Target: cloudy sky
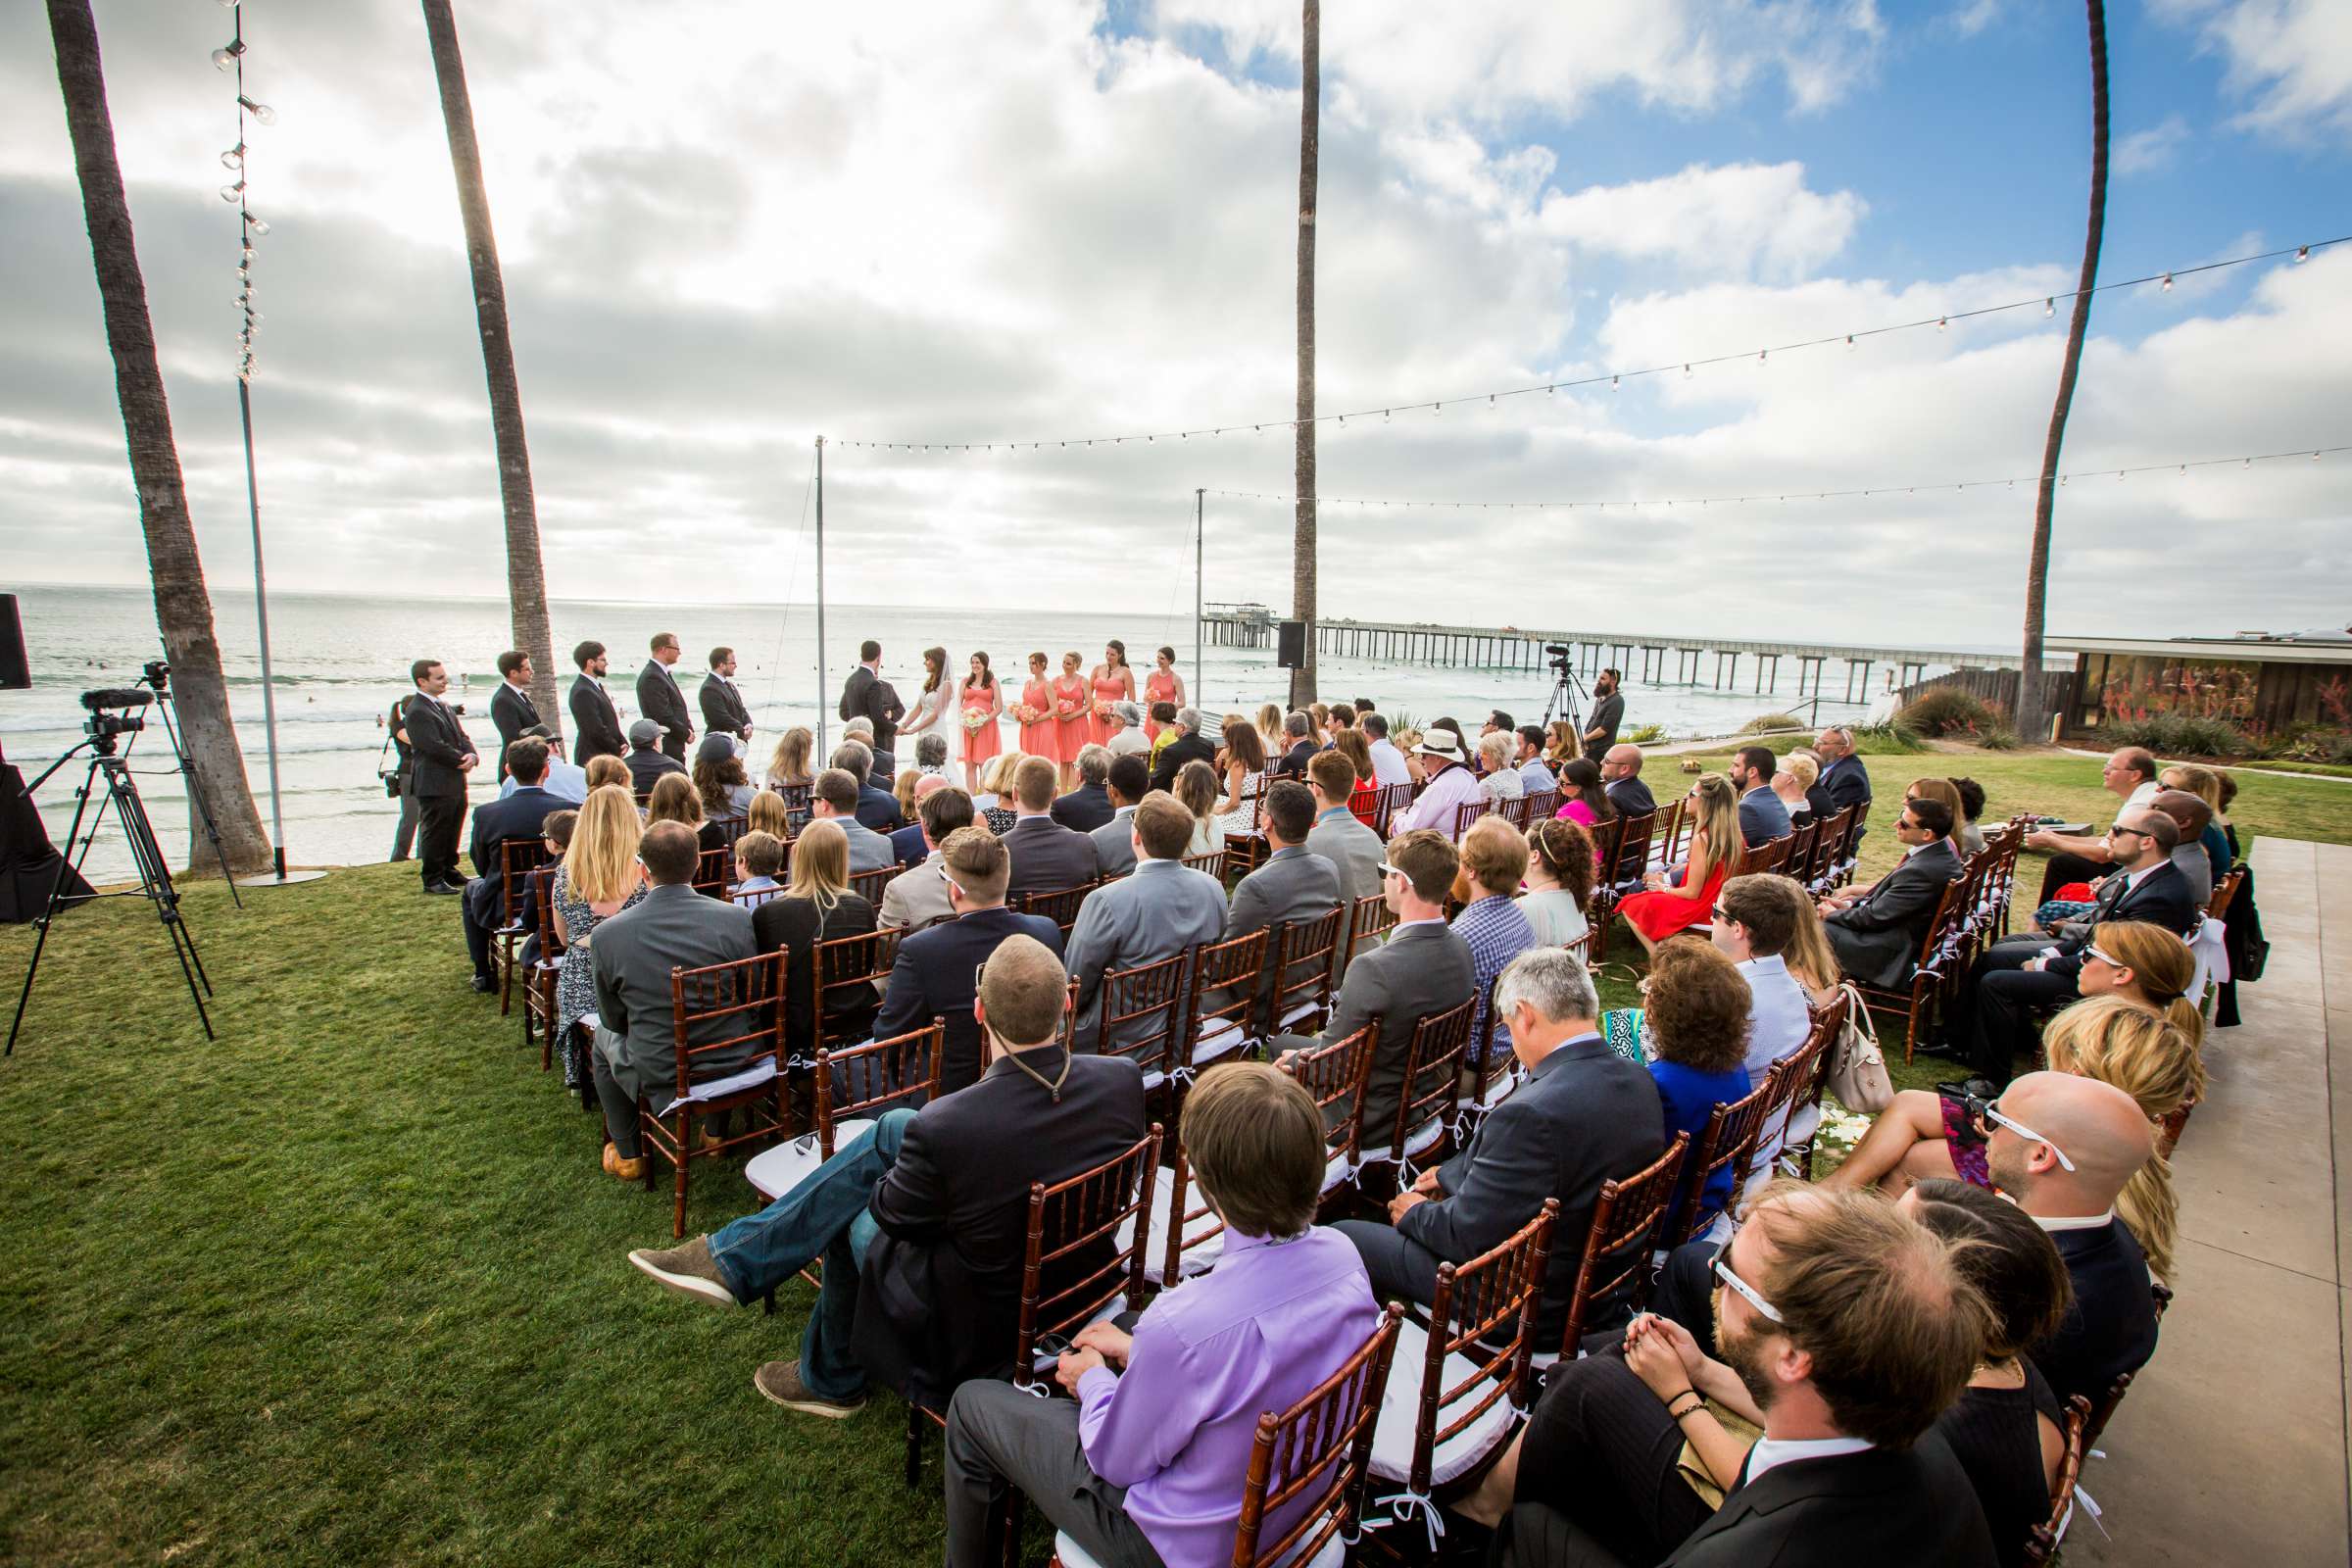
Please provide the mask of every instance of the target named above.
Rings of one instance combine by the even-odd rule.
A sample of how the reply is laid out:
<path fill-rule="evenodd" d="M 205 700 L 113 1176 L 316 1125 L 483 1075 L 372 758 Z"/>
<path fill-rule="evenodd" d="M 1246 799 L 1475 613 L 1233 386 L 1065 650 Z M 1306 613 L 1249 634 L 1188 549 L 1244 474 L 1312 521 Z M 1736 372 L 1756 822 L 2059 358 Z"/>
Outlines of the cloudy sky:
<path fill-rule="evenodd" d="M 810 443 L 825 433 L 828 585 L 840 602 L 1163 609 L 1190 568 L 1193 490 L 1288 494 L 1289 430 L 1062 449 L 1060 439 L 1282 419 L 1290 410 L 1298 58 L 1297 6 L 1214 0 L 795 7 L 709 0 L 501 0 L 458 9 L 506 272 L 552 590 L 563 597 L 779 599 L 808 593 Z M 1324 410 L 1466 401 L 1322 427 L 1321 490 L 1335 498 L 1661 502 L 1528 512 L 1324 508 L 1324 610 L 1358 616 L 1936 637 L 1998 644 L 2016 635 L 2032 488 L 1932 489 L 2035 471 L 2067 317 L 2029 310 L 1755 362 L 1754 349 L 2064 291 L 2079 266 L 2089 120 L 2080 10 L 2042 1 L 1449 6 L 1349 0 L 1325 18 L 1318 334 Z M 453 184 L 420 17 L 411 0 L 252 0 L 248 87 L 280 115 L 253 139 L 254 208 L 273 225 L 259 265 L 261 477 L 273 583 L 327 590 L 496 595 L 505 582 L 495 471 Z M 2052 629 L 2207 631 L 2344 620 L 2352 455 L 2114 478 L 2113 469 L 2332 446 L 2352 438 L 2352 245 L 2100 296 L 2070 435 L 2058 521 Z M 2131 0 L 2110 9 L 2115 152 L 2102 277 L 2123 279 L 2352 232 L 2352 8 L 2331 0 Z M 0 579 L 138 582 L 144 563 L 44 21 L 19 4 L 0 26 Z M 219 197 L 232 90 L 207 60 L 230 18 L 204 0 L 96 0 L 121 151 L 207 565 L 219 580 L 249 572 L 233 392 L 236 219 Z M 1288 603 L 1288 506 L 1212 496 L 1208 597 Z M 1727 356 L 1737 363 L 1488 404 L 1477 393 Z M 1665 499 L 1863 487 L 1893 494 L 1696 509 Z M 1045 442 L 1037 451 L 904 453 L 841 442 Z"/>

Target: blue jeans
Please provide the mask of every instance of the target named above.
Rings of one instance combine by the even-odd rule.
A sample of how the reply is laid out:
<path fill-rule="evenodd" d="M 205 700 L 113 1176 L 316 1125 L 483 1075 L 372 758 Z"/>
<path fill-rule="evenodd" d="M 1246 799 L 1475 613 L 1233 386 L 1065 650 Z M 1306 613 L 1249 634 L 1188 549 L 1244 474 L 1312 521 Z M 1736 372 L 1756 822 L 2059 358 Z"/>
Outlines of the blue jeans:
<path fill-rule="evenodd" d="M 709 1248 L 715 1266 L 738 1301 L 761 1297 L 821 1255 L 824 1261 L 819 1298 L 803 1335 L 800 1373 L 805 1387 L 823 1397 L 848 1401 L 862 1395 L 867 1379 L 850 1351 L 861 1258 L 878 1232 L 866 1209 L 876 1186 L 894 1164 L 911 1109 L 888 1111 L 793 1189 L 760 1212 L 732 1222 L 710 1237 Z"/>

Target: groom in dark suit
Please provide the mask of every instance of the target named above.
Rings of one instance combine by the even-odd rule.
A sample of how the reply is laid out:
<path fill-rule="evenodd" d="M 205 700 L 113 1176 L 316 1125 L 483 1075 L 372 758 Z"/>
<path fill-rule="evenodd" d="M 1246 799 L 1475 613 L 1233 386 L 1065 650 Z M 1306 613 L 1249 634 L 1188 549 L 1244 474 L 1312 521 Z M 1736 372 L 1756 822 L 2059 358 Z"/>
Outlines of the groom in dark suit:
<path fill-rule="evenodd" d="M 738 663 L 731 648 L 720 647 L 711 650 L 709 661 L 710 672 L 699 690 L 698 698 L 708 733 L 731 735 L 747 742 L 754 728 L 748 709 L 733 682 Z"/>
<path fill-rule="evenodd" d="M 879 671 L 881 653 L 879 642 L 869 639 L 860 644 L 860 665 L 848 676 L 839 705 L 838 716 L 846 722 L 862 716 L 872 722 L 873 738 L 870 749 L 880 758 L 894 758 L 898 720 L 904 715 L 904 706 L 891 684 L 881 678 Z"/>
<path fill-rule="evenodd" d="M 682 764 L 694 733 L 688 707 L 671 668 L 680 658 L 680 646 L 674 633 L 657 633 L 651 643 L 651 658 L 637 679 L 636 692 L 640 714 L 659 723 L 663 731 L 661 749 Z"/>
<path fill-rule="evenodd" d="M 609 661 L 605 647 L 600 642 L 586 641 L 576 646 L 573 657 L 580 673 L 569 695 L 569 706 L 575 725 L 574 764 L 584 767 L 591 758 L 599 756 L 622 756 L 625 746 L 614 704 L 599 680 L 608 672 Z"/>

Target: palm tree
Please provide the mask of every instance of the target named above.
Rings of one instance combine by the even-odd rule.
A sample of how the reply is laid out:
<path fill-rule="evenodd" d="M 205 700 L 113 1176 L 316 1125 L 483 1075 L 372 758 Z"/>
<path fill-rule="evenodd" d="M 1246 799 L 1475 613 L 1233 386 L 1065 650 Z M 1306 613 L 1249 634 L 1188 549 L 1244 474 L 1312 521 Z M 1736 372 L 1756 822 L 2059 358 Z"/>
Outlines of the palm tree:
<path fill-rule="evenodd" d="M 1316 551 L 1317 547 L 1314 298 L 1319 113 L 1319 0 L 1302 0 L 1302 97 L 1297 251 L 1297 369 L 1295 453 L 1294 615 L 1307 625 L 1301 667 L 1292 672 L 1289 706 L 1296 711 L 1315 701 L 1317 681 L 1314 622 L 1317 612 Z"/>
<path fill-rule="evenodd" d="M 174 682 L 180 729 L 197 768 L 195 783 L 220 836 L 217 861 L 206 835 L 198 831 L 195 795 L 190 798 L 190 867 L 241 875 L 268 871 L 272 860 L 229 710 L 213 612 L 189 512 L 112 126 L 97 32 L 89 0 L 47 0 L 51 31 L 140 513 L 158 622 Z"/>
<path fill-rule="evenodd" d="M 563 710 L 558 697 L 541 551 L 525 431 L 503 285 L 467 89 L 450 0 L 421 0 L 463 216 L 487 381 L 504 512 L 514 647 L 530 656 L 534 674 L 531 697 L 543 721 L 560 742 Z"/>
<path fill-rule="evenodd" d="M 2103 0 L 2086 0 L 2092 93 L 2092 152 L 2087 227 L 2078 288 L 2072 307 L 2070 327 L 2038 482 L 2034 527 L 2029 559 L 2022 665 L 2016 720 L 2020 733 L 2032 739 L 2044 729 L 2042 663 L 2047 578 L 2056 476 L 2087 325 L 2102 242 L 2107 176 L 2109 114 L 2107 59 Z"/>

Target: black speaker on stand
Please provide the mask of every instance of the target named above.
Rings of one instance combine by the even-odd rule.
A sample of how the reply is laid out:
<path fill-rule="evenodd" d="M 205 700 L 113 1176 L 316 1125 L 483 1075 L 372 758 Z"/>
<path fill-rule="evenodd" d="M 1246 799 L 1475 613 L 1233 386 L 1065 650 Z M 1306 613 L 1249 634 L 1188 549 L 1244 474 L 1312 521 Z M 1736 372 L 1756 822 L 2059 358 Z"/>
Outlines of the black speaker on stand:
<path fill-rule="evenodd" d="M 1308 623 L 1300 619 L 1287 619 L 1277 623 L 1277 666 L 1286 669 L 1299 669 L 1305 666 Z"/>
<path fill-rule="evenodd" d="M 59 858 L 20 770 L 0 756 L 0 923 L 23 923 L 34 920 L 47 906 L 53 891 L 60 890 Z M 29 666 L 16 594 L 0 594 L 0 690 L 30 690 Z M 91 896 L 92 889 L 76 870 L 68 870 L 63 887 L 64 895 L 74 901 Z"/>

